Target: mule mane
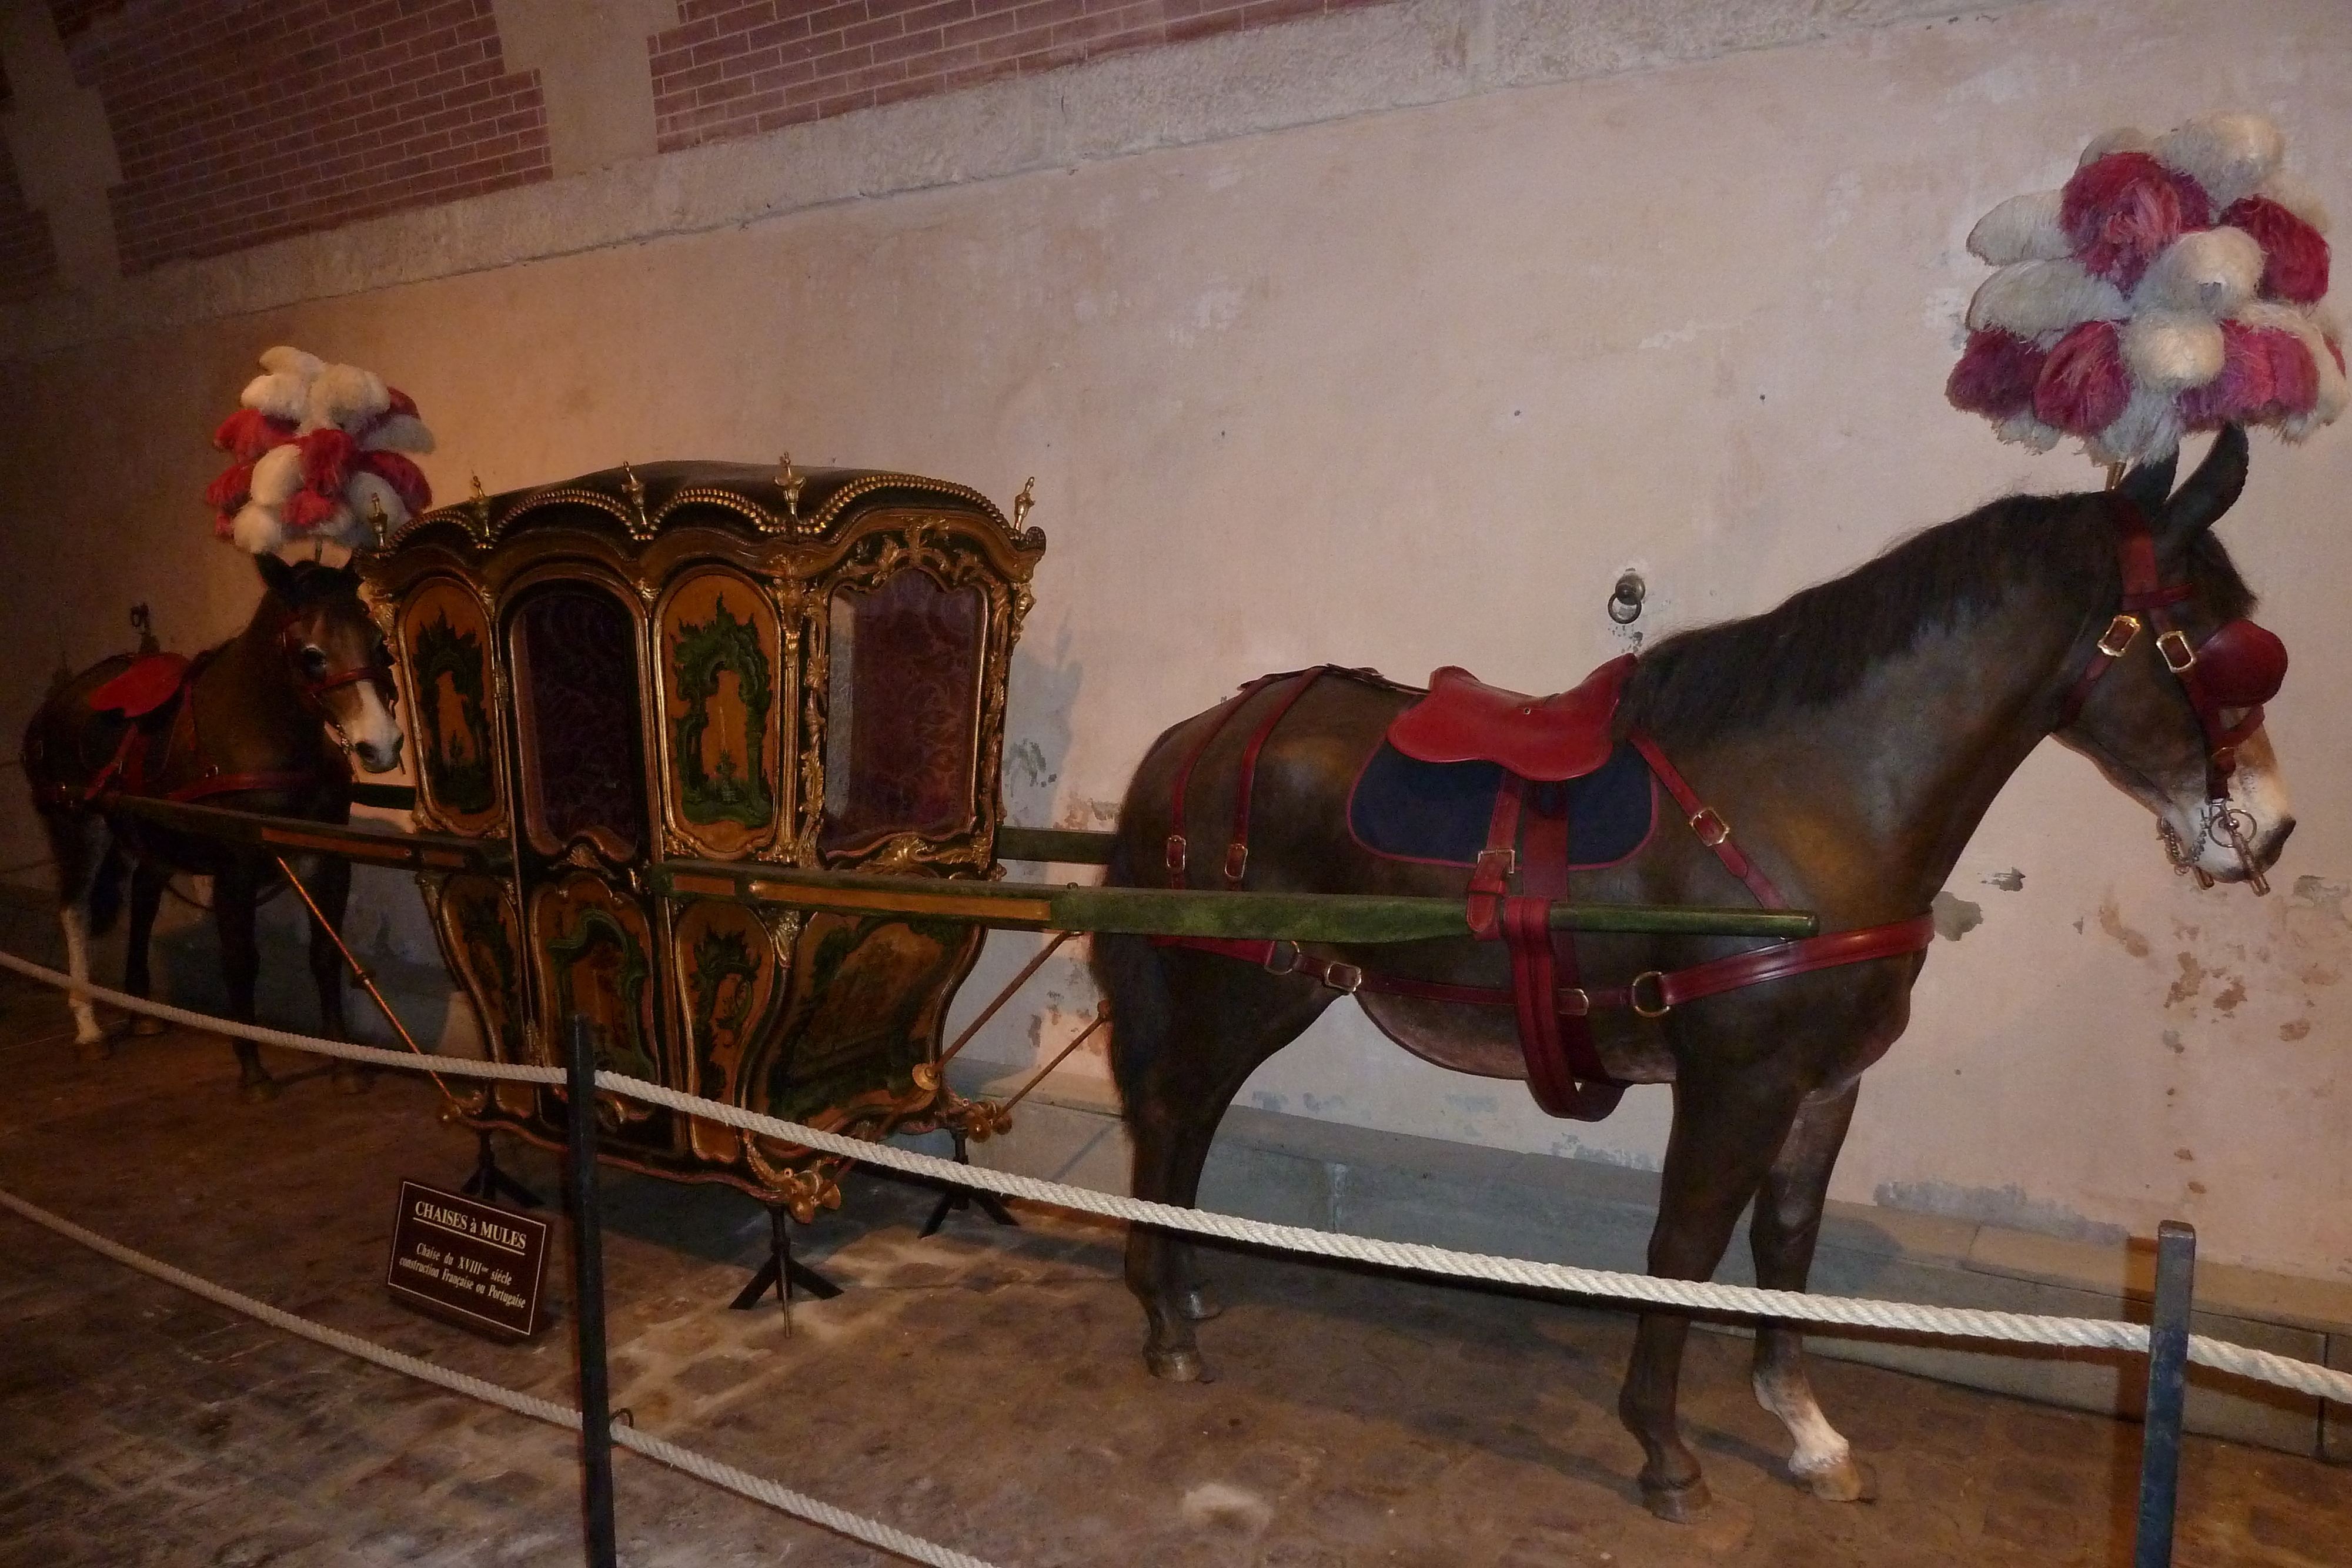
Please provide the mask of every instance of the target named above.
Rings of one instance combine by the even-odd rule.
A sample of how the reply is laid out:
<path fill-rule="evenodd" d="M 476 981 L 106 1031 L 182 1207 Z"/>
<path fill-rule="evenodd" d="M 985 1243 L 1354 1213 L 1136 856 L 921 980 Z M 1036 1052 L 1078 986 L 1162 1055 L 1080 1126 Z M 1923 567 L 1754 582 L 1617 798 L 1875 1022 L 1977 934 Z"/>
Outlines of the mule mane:
<path fill-rule="evenodd" d="M 1803 707 L 1833 703 L 1855 689 L 1874 667 L 1911 649 L 1926 631 L 1963 625 L 1990 612 L 2021 584 L 2047 582 L 2090 613 L 2105 612 L 2121 591 L 2109 511 L 2094 495 L 2053 497 L 2014 496 L 1904 538 L 1842 577 L 1802 590 L 1770 612 L 1674 634 L 1644 651 L 1627 687 L 1620 720 L 1664 732 L 1724 733 Z M 2197 535 L 2187 564 L 2210 612 L 2225 620 L 2249 613 L 2254 600 L 2219 539 L 2209 530 Z"/>

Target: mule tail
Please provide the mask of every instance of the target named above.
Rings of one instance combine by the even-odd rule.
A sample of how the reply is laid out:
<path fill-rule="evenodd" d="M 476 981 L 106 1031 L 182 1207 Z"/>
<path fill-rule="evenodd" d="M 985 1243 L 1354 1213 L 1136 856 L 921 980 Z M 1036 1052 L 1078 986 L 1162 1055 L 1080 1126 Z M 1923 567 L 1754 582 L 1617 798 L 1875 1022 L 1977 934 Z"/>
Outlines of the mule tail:
<path fill-rule="evenodd" d="M 1149 1063 L 1164 1047 L 1174 1007 L 1156 953 L 1147 936 L 1101 932 L 1091 939 L 1092 967 L 1098 986 L 1110 1003 L 1112 1019 L 1108 1057 L 1125 1113 L 1141 1104 L 1143 1075 Z M 1118 842 L 1105 877 L 1105 885 L 1139 885 L 1128 863 L 1127 845 Z"/>

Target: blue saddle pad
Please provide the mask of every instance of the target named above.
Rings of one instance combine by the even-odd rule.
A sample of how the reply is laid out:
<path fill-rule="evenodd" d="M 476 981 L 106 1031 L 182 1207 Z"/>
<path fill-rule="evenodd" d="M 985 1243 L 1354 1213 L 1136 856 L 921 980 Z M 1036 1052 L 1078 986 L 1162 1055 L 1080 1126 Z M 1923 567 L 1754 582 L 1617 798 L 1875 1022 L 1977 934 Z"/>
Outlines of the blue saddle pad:
<path fill-rule="evenodd" d="M 1485 845 L 1495 800 L 1505 776 L 1501 766 L 1492 762 L 1428 763 L 1408 758 L 1383 741 L 1360 771 L 1351 791 L 1348 816 L 1351 834 L 1364 849 L 1390 859 L 1471 866 Z M 1641 849 L 1654 828 L 1654 800 L 1650 770 L 1635 747 L 1620 743 L 1606 763 L 1591 774 L 1560 783 L 1529 785 L 1527 810 L 1555 814 L 1564 794 L 1570 822 L 1570 863 L 1587 869 L 1619 862 Z"/>

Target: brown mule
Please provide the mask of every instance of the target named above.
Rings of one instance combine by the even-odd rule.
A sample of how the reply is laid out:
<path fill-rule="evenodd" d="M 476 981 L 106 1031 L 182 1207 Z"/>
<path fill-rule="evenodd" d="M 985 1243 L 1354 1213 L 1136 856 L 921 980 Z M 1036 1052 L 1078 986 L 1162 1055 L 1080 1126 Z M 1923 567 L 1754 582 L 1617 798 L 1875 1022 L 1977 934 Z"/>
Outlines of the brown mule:
<path fill-rule="evenodd" d="M 121 874 L 130 865 L 130 923 L 123 989 L 141 998 L 150 994 L 149 940 L 164 886 L 174 871 L 210 875 L 231 1019 L 255 1020 L 255 907 L 278 874 L 268 855 L 211 839 L 174 832 L 107 807 L 117 794 L 144 795 L 337 823 L 348 821 L 351 775 L 346 750 L 370 773 L 396 768 L 402 745 L 384 643 L 349 570 L 257 557 L 266 591 L 245 632 L 193 661 L 118 654 L 62 685 L 28 723 L 24 743 L 25 772 L 50 841 L 70 971 L 78 981 L 89 978 L 88 939 L 107 930 L 121 904 Z M 310 956 L 326 1037 L 345 1039 L 339 954 L 331 933 L 313 919 Z M 340 927 L 352 883 L 348 862 L 321 856 L 299 870 L 330 924 Z M 278 1092 L 251 1041 L 236 1042 L 245 1098 L 261 1101 Z M 78 1051 L 89 1061 L 106 1055 L 105 1035 L 87 998 L 74 997 Z M 338 1071 L 339 1087 L 364 1087 L 357 1071 Z"/>
<path fill-rule="evenodd" d="M 1904 921 L 1926 910 L 2004 781 L 2053 732 L 2156 812 L 2183 869 L 2239 882 L 2273 862 L 2293 824 L 2262 734 L 2210 740 L 2259 711 L 2218 708 L 2177 660 L 2246 614 L 2252 599 L 2210 528 L 2243 485 L 2246 441 L 2231 428 L 2176 494 L 2170 463 L 2136 472 L 2114 493 L 2011 498 L 1920 535 L 1764 615 L 1670 637 L 1644 653 L 1624 688 L 1614 733 L 1648 732 L 1720 820 L 1686 827 L 1670 804 L 1643 849 L 1616 865 L 1573 874 L 1579 901 L 1725 906 L 1751 901 L 1707 838 L 1727 820 L 1754 866 L 1831 934 Z M 1767 1288 L 1804 1289 L 1832 1168 L 1854 1110 L 1859 1076 L 1903 1031 L 1921 956 L 1907 953 L 1769 980 L 1670 1007 L 1595 1009 L 1591 1037 L 1612 1078 L 1673 1084 L 1674 1111 L 1648 1270 L 1663 1278 L 1708 1279 L 1750 1203 L 1756 1276 Z M 1117 1022 L 1111 1056 L 1133 1145 L 1136 1197 L 1188 1206 L 1220 1116 L 1255 1067 L 1297 1036 L 1360 972 L 1422 986 L 1424 995 L 1357 991 L 1374 1023 L 1407 1048 L 1446 1067 L 1502 1079 L 1528 1076 L 1511 1009 L 1431 998 L 1432 985 L 1508 991 L 1503 945 L 1466 938 L 1359 947 L 1314 944 L 1267 967 L 1139 936 L 1097 936 L 1095 961 Z M 1260 891 L 1465 894 L 1465 872 L 1371 856 L 1349 832 L 1350 784 L 1413 695 L 1372 681 L 1326 676 L 1301 692 L 1279 682 L 1248 700 L 1295 704 L 1267 737 L 1249 707 L 1202 746 L 1218 716 L 1196 716 L 1154 742 L 1122 804 L 1112 883 L 1167 886 L 1176 780 L 1188 768 L 1187 823 L 1218 861 L 1245 752 L 1260 740 L 1240 884 Z M 1640 1491 L 1660 1516 L 1685 1519 L 1707 1501 L 1699 1465 L 1676 1431 L 1676 1388 L 1687 1318 L 1643 1314 L 1620 1410 L 1645 1453 Z M 1794 1327 L 1763 1324 L 1757 1341 L 1754 1391 L 1791 1433 L 1791 1474 L 1820 1496 L 1853 1500 L 1874 1484 L 1813 1401 Z M 1148 1317 L 1147 1364 L 1167 1379 L 1202 1375 L 1193 1322 L 1210 1314 L 1187 1244 L 1139 1227 L 1129 1237 L 1126 1274 Z M 1635 979 L 1755 948 L 1751 939 L 1591 935 L 1575 941 L 1584 986 L 1664 1001 Z M 2144 516 L 2160 591 L 2138 595 L 2127 540 Z"/>

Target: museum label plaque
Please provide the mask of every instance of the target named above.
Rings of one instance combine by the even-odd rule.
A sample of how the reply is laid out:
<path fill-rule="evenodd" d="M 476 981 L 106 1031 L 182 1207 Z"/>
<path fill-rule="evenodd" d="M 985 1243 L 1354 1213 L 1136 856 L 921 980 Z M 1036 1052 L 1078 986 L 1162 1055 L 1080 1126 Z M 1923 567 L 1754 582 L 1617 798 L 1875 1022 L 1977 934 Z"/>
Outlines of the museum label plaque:
<path fill-rule="evenodd" d="M 403 1181 L 386 1285 L 396 1301 L 506 1343 L 526 1340 L 541 1326 L 541 1294 L 550 1229 L 548 1221 L 410 1181 Z"/>

